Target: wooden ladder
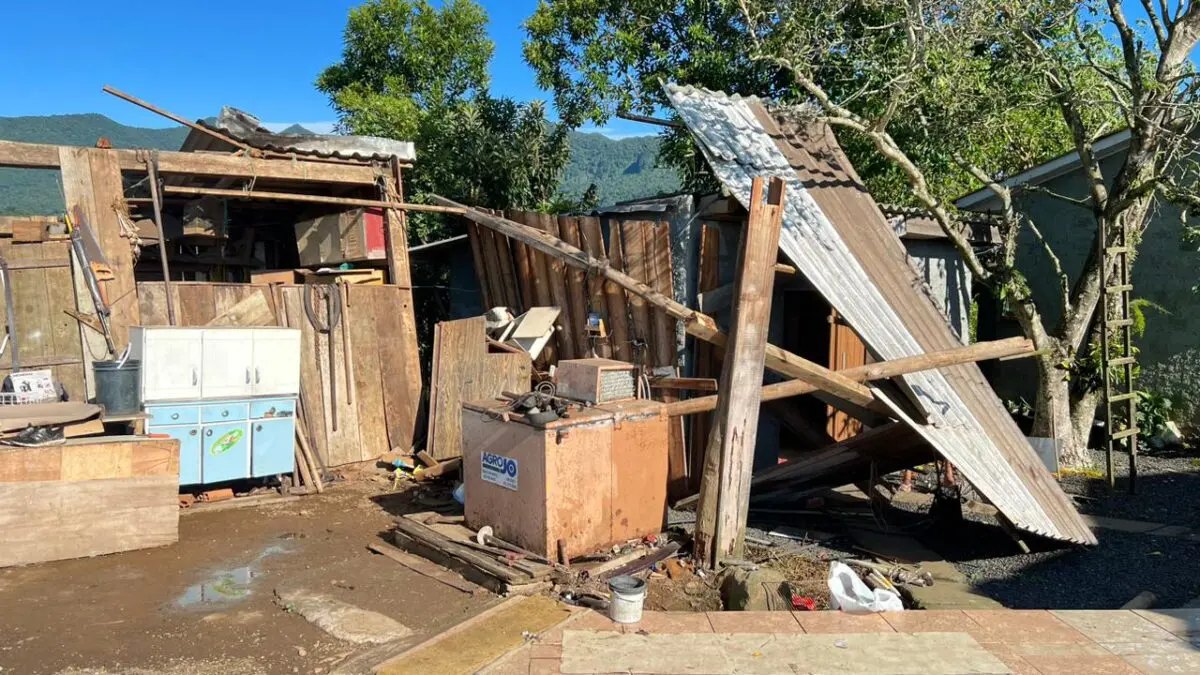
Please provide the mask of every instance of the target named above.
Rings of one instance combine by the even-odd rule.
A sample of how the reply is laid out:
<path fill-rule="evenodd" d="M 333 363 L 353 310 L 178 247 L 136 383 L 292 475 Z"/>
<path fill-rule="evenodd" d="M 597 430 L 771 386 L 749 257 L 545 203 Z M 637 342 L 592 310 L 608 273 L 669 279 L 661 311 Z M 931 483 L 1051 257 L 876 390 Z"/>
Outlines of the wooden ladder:
<path fill-rule="evenodd" d="M 1109 489 L 1115 488 L 1114 453 L 1118 445 L 1127 444 L 1129 461 L 1129 492 L 1136 492 L 1137 470 L 1137 436 L 1136 395 L 1133 382 L 1133 370 L 1136 360 L 1132 345 L 1133 323 L 1130 308 L 1132 288 L 1130 273 L 1132 248 L 1130 228 L 1125 223 L 1113 230 L 1111 242 L 1108 230 L 1102 220 L 1098 239 L 1101 250 L 1101 287 L 1103 292 L 1101 300 L 1101 359 L 1107 440 L 1106 455 L 1106 473 Z"/>

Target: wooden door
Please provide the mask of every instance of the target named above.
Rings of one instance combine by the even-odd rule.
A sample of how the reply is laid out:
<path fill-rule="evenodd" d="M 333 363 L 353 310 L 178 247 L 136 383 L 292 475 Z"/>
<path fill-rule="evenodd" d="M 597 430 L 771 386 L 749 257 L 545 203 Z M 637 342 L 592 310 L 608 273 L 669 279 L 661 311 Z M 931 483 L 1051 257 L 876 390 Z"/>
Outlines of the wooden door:
<path fill-rule="evenodd" d="M 252 389 L 254 395 L 298 395 L 300 384 L 300 331 L 296 329 L 268 329 L 253 330 L 253 376 Z"/>
<path fill-rule="evenodd" d="M 830 309 L 830 332 L 829 369 L 837 371 L 861 366 L 867 363 L 867 351 L 864 344 L 854 331 L 835 310 Z M 831 406 L 827 406 L 827 432 L 833 440 L 840 441 L 857 435 L 862 429 L 861 422 Z"/>
<path fill-rule="evenodd" d="M 205 329 L 203 333 L 203 366 L 201 374 L 201 395 L 205 398 L 245 397 L 252 394 L 253 344 L 253 329 Z"/>
<path fill-rule="evenodd" d="M 144 329 L 144 344 L 142 348 L 140 368 L 143 382 L 143 396 L 145 401 L 187 400 L 199 398 L 201 394 L 200 380 L 202 361 L 202 330 L 168 329 Z"/>

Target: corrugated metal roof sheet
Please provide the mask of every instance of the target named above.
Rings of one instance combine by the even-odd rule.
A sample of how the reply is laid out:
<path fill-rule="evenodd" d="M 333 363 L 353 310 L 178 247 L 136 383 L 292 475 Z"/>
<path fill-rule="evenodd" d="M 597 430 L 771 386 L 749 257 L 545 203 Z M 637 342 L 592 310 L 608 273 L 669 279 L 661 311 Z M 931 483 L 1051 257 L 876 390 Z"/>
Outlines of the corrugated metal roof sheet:
<path fill-rule="evenodd" d="M 219 131 L 254 148 L 275 152 L 330 159 L 350 159 L 366 161 L 387 161 L 395 155 L 402 162 L 416 161 L 415 145 L 409 141 L 400 141 L 371 136 L 311 135 L 279 134 L 266 129 L 257 118 L 250 114 L 230 107 L 225 107 L 215 122 L 199 120 L 199 124 Z M 181 151 L 218 150 L 233 151 L 234 147 L 199 131 L 192 129 L 182 145 Z"/>
<path fill-rule="evenodd" d="M 787 182 L 785 214 L 779 247 L 862 338 L 877 357 L 890 360 L 961 345 L 905 256 L 904 248 L 845 157 L 828 127 L 821 125 L 804 126 L 776 117 L 757 99 L 668 85 L 667 95 L 692 132 L 721 182 L 746 206 L 754 176 L 776 176 Z M 929 424 L 916 424 L 900 407 L 888 402 L 898 417 L 911 425 L 965 476 L 1016 527 L 1051 538 L 1094 545 L 1096 539 L 1052 476 L 1048 473 L 975 364 L 909 374 L 903 378 L 930 414 Z M 888 403 L 887 395 L 876 387 L 875 394 Z"/>

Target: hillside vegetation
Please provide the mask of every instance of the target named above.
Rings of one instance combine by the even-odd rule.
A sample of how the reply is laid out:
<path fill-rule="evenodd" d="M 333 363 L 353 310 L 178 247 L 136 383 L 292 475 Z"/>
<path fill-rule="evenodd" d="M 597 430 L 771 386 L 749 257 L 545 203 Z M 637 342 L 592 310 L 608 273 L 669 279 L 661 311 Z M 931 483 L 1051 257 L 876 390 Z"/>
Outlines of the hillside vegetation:
<path fill-rule="evenodd" d="M 672 192 L 678 189 L 679 181 L 674 169 L 656 167 L 657 137 L 649 136 L 613 140 L 597 133 L 572 133 L 571 138 L 571 160 L 564 174 L 559 190 L 566 196 L 578 199 L 593 182 L 597 185 L 600 204 L 606 204 Z M 187 134 L 187 129 L 180 127 L 157 129 L 125 126 L 97 113 L 48 116 L 0 117 L 0 139 L 33 143 L 93 146 L 100 137 L 108 138 L 114 147 L 174 150 L 179 148 Z M 36 215 L 57 213 L 63 209 L 59 173 L 53 170 L 12 169 L 0 168 L 0 215 Z M 287 129 L 287 133 L 304 133 L 304 128 L 294 125 Z"/>

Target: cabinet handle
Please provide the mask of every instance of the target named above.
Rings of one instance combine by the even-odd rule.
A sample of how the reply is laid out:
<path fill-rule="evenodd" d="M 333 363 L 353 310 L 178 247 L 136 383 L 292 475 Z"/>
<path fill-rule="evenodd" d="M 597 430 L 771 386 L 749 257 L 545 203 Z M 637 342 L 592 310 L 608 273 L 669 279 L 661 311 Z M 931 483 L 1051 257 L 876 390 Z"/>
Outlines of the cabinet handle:
<path fill-rule="evenodd" d="M 190 436 L 195 436 L 197 435 L 197 431 L 195 430 L 191 430 L 189 433 Z"/>
<path fill-rule="evenodd" d="M 257 384 L 261 382 L 261 380 L 260 369 L 257 367 L 254 368 L 255 377 L 254 381 L 256 385 Z"/>
<path fill-rule="evenodd" d="M 213 433 L 214 432 L 210 429 L 205 431 L 205 436 L 211 437 Z"/>
<path fill-rule="evenodd" d="M 174 413 L 173 415 L 172 413 L 171 419 L 176 420 L 179 418 L 179 413 Z"/>
<path fill-rule="evenodd" d="M 251 376 L 249 367 L 246 370 L 245 382 L 246 384 L 250 384 L 251 380 Z"/>
<path fill-rule="evenodd" d="M 261 424 L 257 425 L 256 424 L 255 430 L 259 432 L 260 432 L 264 429 L 263 428 Z"/>
<path fill-rule="evenodd" d="M 229 413 L 229 411 L 227 410 L 223 410 L 221 414 L 223 418 L 224 417 L 228 417 Z"/>
<path fill-rule="evenodd" d="M 197 370 L 194 366 L 192 369 L 192 385 L 194 386 L 198 384 L 198 374 Z"/>

